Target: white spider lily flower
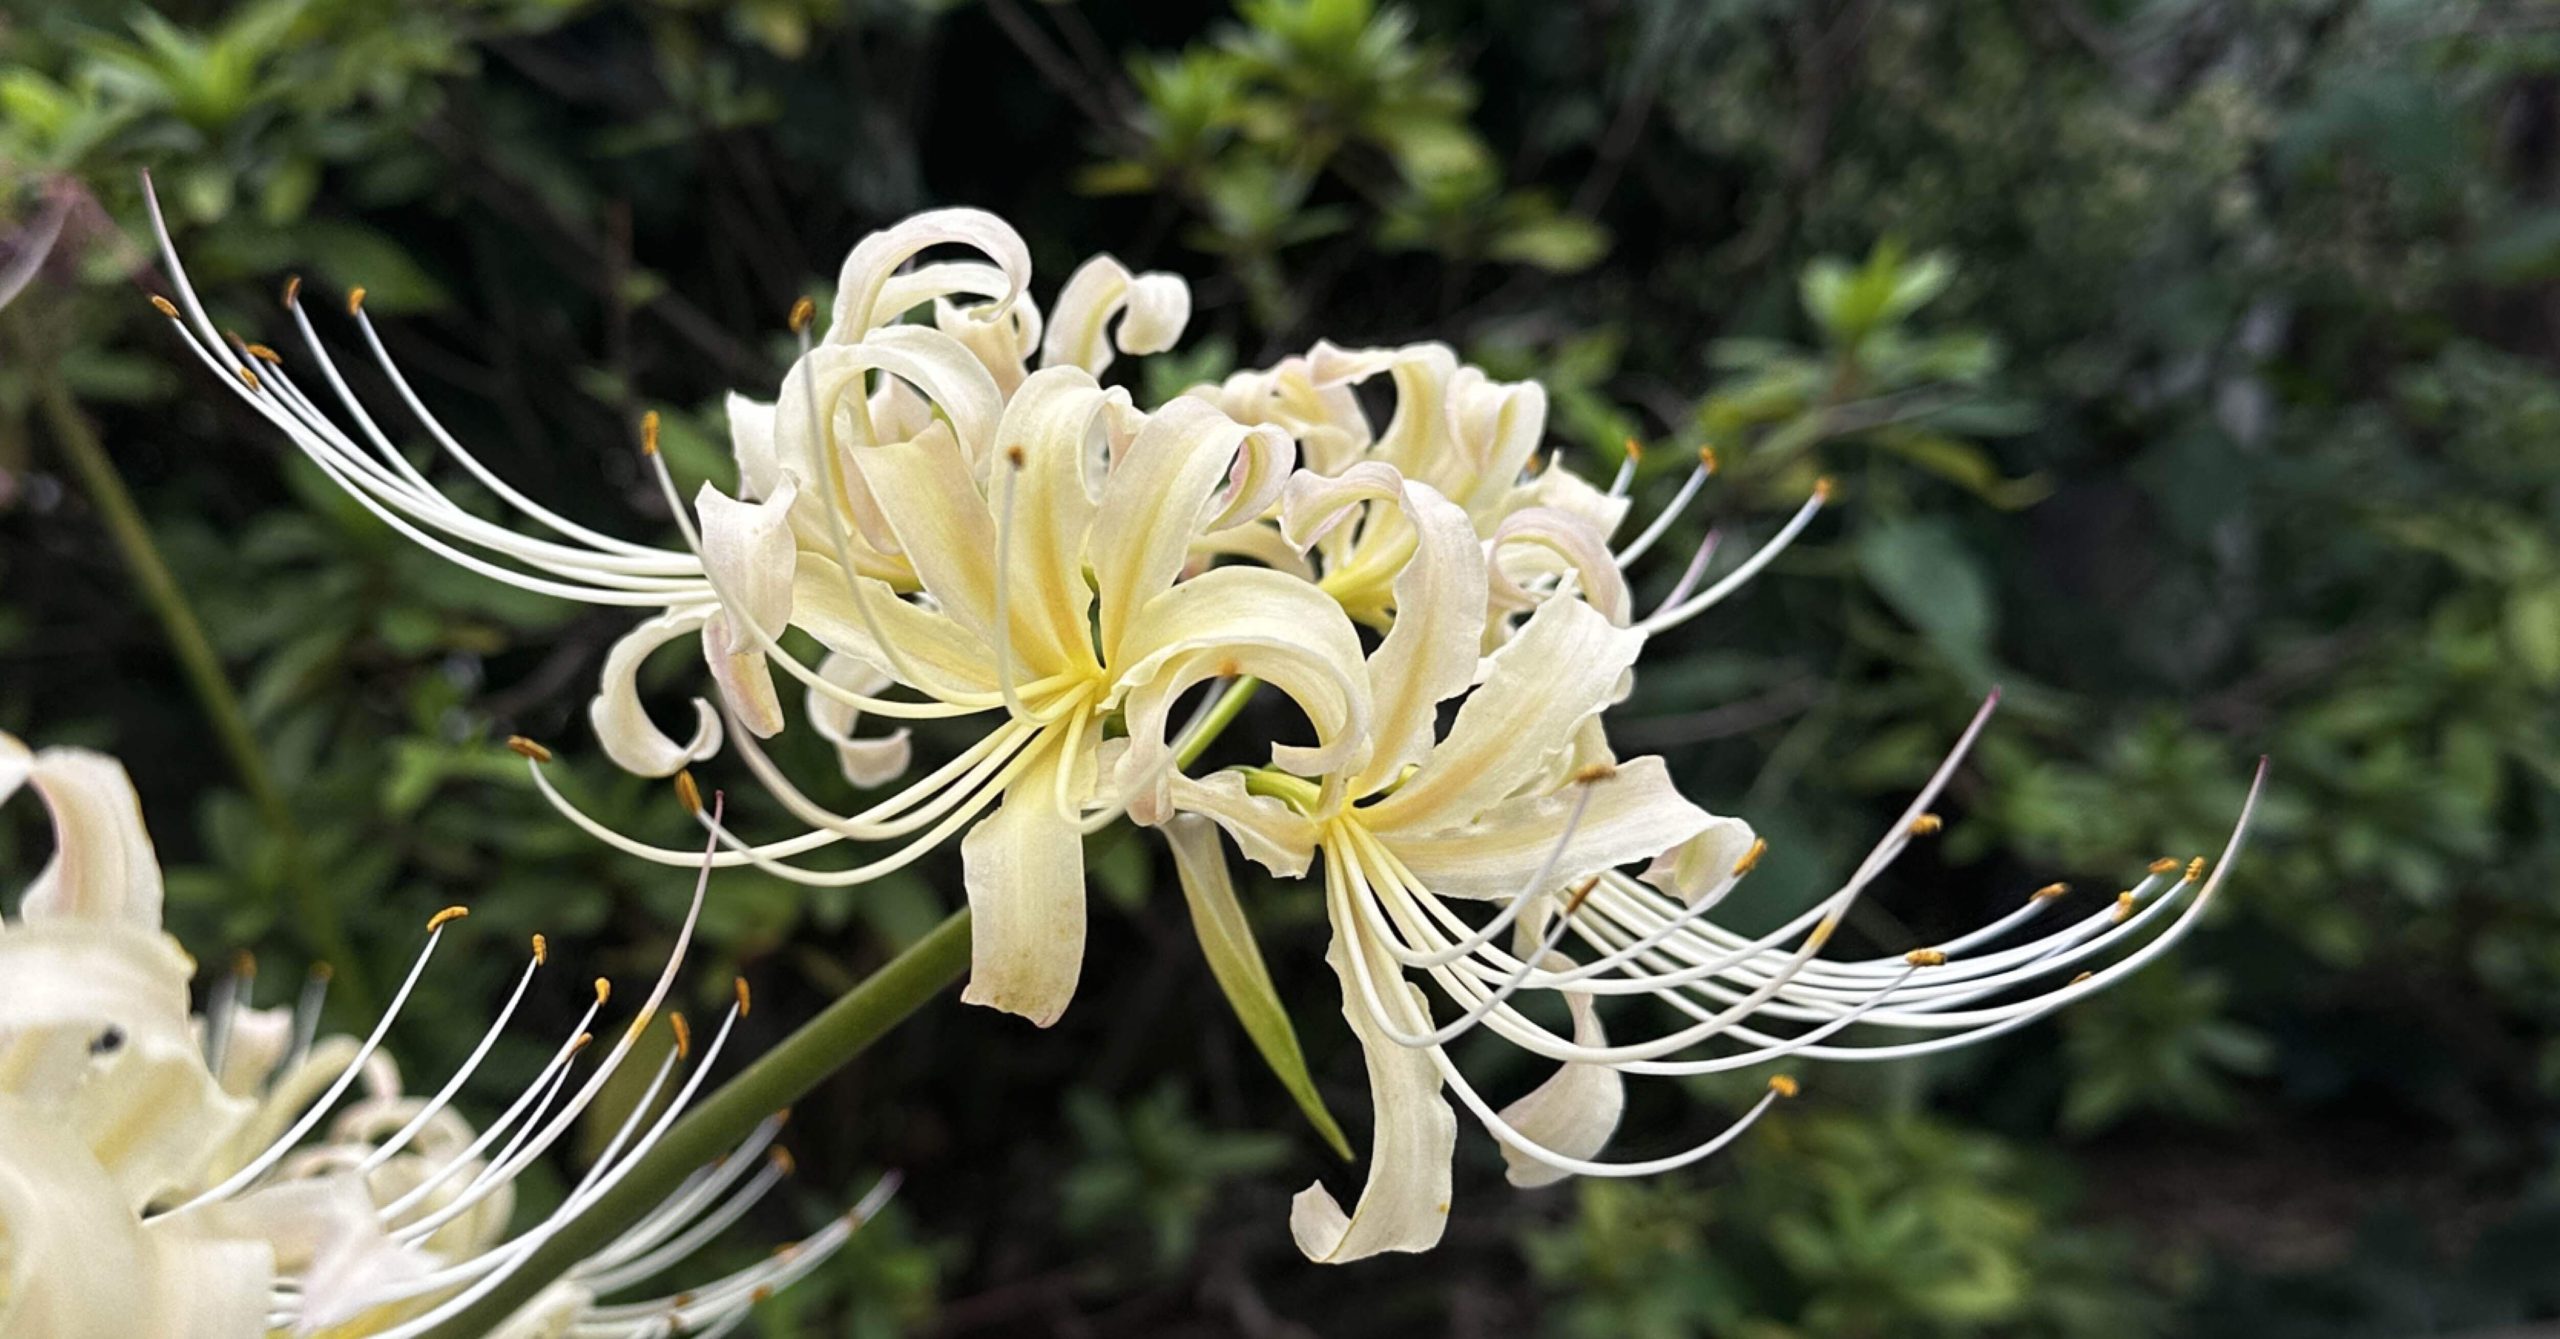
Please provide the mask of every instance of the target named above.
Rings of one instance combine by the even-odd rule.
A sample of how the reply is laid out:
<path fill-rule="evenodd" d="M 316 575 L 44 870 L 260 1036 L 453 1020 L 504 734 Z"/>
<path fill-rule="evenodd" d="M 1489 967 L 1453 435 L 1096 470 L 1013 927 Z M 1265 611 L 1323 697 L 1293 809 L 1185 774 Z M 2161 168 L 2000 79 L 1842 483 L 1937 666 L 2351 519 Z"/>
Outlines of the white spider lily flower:
<path fill-rule="evenodd" d="M 1205 402 L 1185 397 L 1144 418 L 1125 442 L 1112 442 L 1114 395 L 1077 366 L 1034 372 L 1007 403 L 997 434 L 1007 445 L 984 484 L 947 426 L 856 450 L 928 598 L 904 601 L 882 583 L 803 554 L 792 616 L 835 652 L 951 706 L 996 702 L 1004 718 L 951 762 L 858 813 L 833 812 L 804 794 L 740 730 L 731 731 L 747 764 L 808 831 L 765 843 L 721 833 L 720 863 L 746 863 L 809 886 L 859 885 L 903 866 L 961 830 L 965 882 L 974 917 L 972 976 L 964 998 L 1050 1024 L 1065 1009 L 1080 974 L 1084 931 L 1083 834 L 1123 813 L 1154 823 L 1171 812 L 1175 703 L 1205 682 L 1251 675 L 1291 698 L 1314 728 L 1315 744 L 1274 746 L 1276 764 L 1318 774 L 1340 768 L 1369 737 L 1369 691 L 1357 635 L 1337 604 L 1316 588 L 1278 571 L 1231 567 L 1181 578 L 1197 535 L 1251 522 L 1270 509 L 1287 476 L 1288 442 L 1276 431 L 1239 425 Z M 690 852 L 642 842 L 607 828 L 570 805 L 536 766 L 535 780 L 572 819 L 619 849 L 668 864 L 690 862 Z M 851 869 L 810 869 L 795 858 L 845 841 L 903 843 Z M 1103 719 L 1116 714 L 1127 727 L 1105 769 Z"/>
<path fill-rule="evenodd" d="M 1717 549 L 1711 532 L 1648 616 L 1637 619 L 1630 590 L 1631 573 L 1691 504 L 1715 466 L 1711 450 L 1640 533 L 1613 552 L 1609 540 L 1629 518 L 1627 491 L 1642 453 L 1636 442 L 1606 489 L 1586 481 L 1551 454 L 1543 468 L 1530 468 L 1545 427 L 1546 396 L 1536 383 L 1500 383 L 1435 342 L 1390 349 L 1346 350 L 1320 340 L 1308 353 L 1186 392 L 1217 404 L 1240 422 L 1277 425 L 1298 441 L 1307 470 L 1328 478 L 1379 465 L 1433 488 L 1463 508 L 1491 556 L 1486 651 L 1508 636 L 1517 618 L 1567 584 L 1614 621 L 1656 636 L 1700 615 L 1749 581 L 1802 532 L 1829 494 L 1826 484 L 1759 550 L 1703 591 L 1698 588 Z M 1392 583 L 1412 540 L 1393 509 L 1374 509 L 1358 523 L 1333 523 L 1311 549 L 1283 541 L 1269 527 L 1243 528 L 1203 539 L 1203 557 L 1235 556 L 1304 574 L 1334 595 L 1357 620 L 1383 628 L 1395 613 Z M 1394 410 L 1384 431 L 1374 430 L 1354 390 L 1383 372 L 1395 386 Z"/>
<path fill-rule="evenodd" d="M 326 973 L 316 974 L 292 1009 L 253 1009 L 254 968 L 246 963 L 209 992 L 201 1019 L 186 1013 L 192 962 L 160 929 L 160 875 L 129 779 L 113 760 L 75 749 L 34 751 L 0 734 L 0 798 L 31 784 L 53 813 L 57 848 L 0 941 L 0 1239 L 8 1243 L 0 1332 L 72 1336 L 170 1335 L 206 1339 L 292 1334 L 415 1337 L 488 1292 L 639 1164 L 696 1092 L 749 1003 L 744 982 L 698 1058 L 681 1014 L 668 1015 L 677 1041 L 596 1160 L 552 1213 L 512 1235 L 513 1181 L 575 1128 L 665 1005 L 700 909 L 707 866 L 667 964 L 621 1038 L 580 1075 L 607 984 L 528 1086 L 477 1132 L 453 1106 L 510 1022 L 549 954 L 539 935 L 517 984 L 467 1058 L 430 1097 L 409 1096 L 382 1041 L 462 908 L 431 918 L 424 947 L 381 1020 L 365 1038 L 315 1036 Z M 681 1261 L 743 1214 L 780 1179 L 788 1159 L 768 1154 L 780 1117 L 763 1122 L 731 1157 L 698 1173 L 498 1330 L 499 1335 L 651 1335 L 735 1326 L 753 1303 L 816 1266 L 877 1208 L 892 1182 L 825 1229 L 767 1261 L 672 1297 L 612 1300 Z"/>
<path fill-rule="evenodd" d="M 1399 618 L 1369 661 L 1381 721 L 1402 719 L 1347 776 L 1309 779 L 1262 769 L 1175 780 L 1179 807 L 1217 820 L 1245 853 L 1283 877 L 1303 877 L 1319 855 L 1345 1015 L 1365 1049 L 1375 1113 L 1369 1180 L 1349 1213 L 1319 1182 L 1293 1204 L 1292 1231 L 1309 1258 L 1334 1263 L 1435 1244 L 1448 1210 L 1455 1115 L 1440 1095 L 1444 1087 L 1501 1143 L 1516 1184 L 1537 1185 L 1568 1175 L 1637 1176 L 1685 1166 L 1725 1147 L 1795 1084 L 1783 1076 L 1732 1126 L 1676 1153 L 1634 1160 L 1599 1160 L 1623 1106 L 1623 1076 L 1715 1074 L 1792 1058 L 1885 1059 L 1942 1051 L 2011 1030 L 2134 971 L 2184 935 L 2241 845 L 2256 788 L 2214 874 L 2164 861 L 2115 905 L 2039 937 L 2010 942 L 2056 899 L 2049 888 L 1983 930 L 1899 958 L 1835 963 L 1818 957 L 1852 904 L 1913 839 L 1938 828 L 1927 809 L 1989 717 L 1987 705 L 1897 825 L 1840 888 L 1784 927 L 1756 937 L 1728 931 L 1707 917 L 1763 849 L 1743 822 L 1704 813 L 1673 791 L 1659 759 L 1614 760 L 1597 728 L 1647 638 L 1568 594 L 1544 599 L 1516 634 L 1475 667 L 1487 566 L 1457 506 L 1373 461 L 1330 480 L 1299 477 L 1281 511 L 1282 532 L 1304 541 L 1353 508 L 1393 509 L 1414 534 L 1393 595 L 1399 607 L 1478 611 L 1465 618 Z M 1478 1027 L 1562 1067 L 1543 1085 L 1498 1111 L 1456 1066 L 1448 1046 Z M 1681 1017 L 1667 1031 L 1614 1042 L 1597 1006 L 1623 994 L 1650 997 Z M 1514 1006 L 1523 989 L 1560 995 L 1571 1022 L 1567 1035 Z M 1854 1027 L 1933 1034 L 1918 1040 L 1849 1043 L 1834 1038 Z M 1431 738 L 1435 703 L 1468 692 L 1444 736 Z M 1455 1012 L 1443 1021 L 1411 974 L 1425 976 Z M 1491 915 L 1463 914 L 1467 902 L 1490 903 Z"/>

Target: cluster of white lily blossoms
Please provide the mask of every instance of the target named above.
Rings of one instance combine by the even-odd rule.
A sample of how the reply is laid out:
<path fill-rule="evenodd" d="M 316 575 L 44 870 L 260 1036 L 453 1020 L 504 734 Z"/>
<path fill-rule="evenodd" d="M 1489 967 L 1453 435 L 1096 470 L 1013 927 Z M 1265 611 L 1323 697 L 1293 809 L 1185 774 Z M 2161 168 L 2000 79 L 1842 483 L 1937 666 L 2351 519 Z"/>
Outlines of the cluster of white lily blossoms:
<path fill-rule="evenodd" d="M 1122 358 L 1170 350 L 1190 316 L 1184 282 L 1096 255 L 1070 275 L 1043 319 L 1023 239 L 992 214 L 947 208 L 867 236 L 845 262 L 823 338 L 806 302 L 791 317 L 803 349 L 771 403 L 729 397 L 738 492 L 704 486 L 688 508 L 648 442 L 683 548 L 641 545 L 578 525 L 512 487 L 442 426 L 391 361 L 356 289 L 347 304 L 359 335 L 418 430 L 503 511 L 493 520 L 444 492 L 352 391 L 290 287 L 285 301 L 319 380 L 306 385 L 273 350 L 218 332 L 161 236 L 177 299 L 159 303 L 188 350 L 352 496 L 405 536 L 488 578 L 575 601 L 653 611 L 612 650 L 589 715 L 605 752 L 632 773 L 679 776 L 728 745 L 801 830 L 750 840 L 693 807 L 721 848 L 714 859 L 813 886 L 861 885 L 903 867 L 958 833 L 975 930 L 966 999 L 1049 1025 L 1070 1003 L 1085 955 L 1083 837 L 1124 817 L 1166 833 L 1192 895 L 1233 910 L 1224 842 L 1283 879 L 1321 874 L 1345 1016 L 1365 1048 L 1375 1115 L 1368 1183 L 1348 1213 L 1319 1182 L 1296 1197 L 1291 1228 L 1308 1257 L 1329 1262 L 1434 1245 L 1449 1209 L 1456 1100 L 1499 1141 L 1517 1184 L 1665 1171 L 1713 1154 L 1795 1085 L 1784 1076 L 1732 1127 L 1669 1156 L 1605 1162 L 1628 1075 L 1699 1075 L 1800 1058 L 1866 1060 L 1926 1055 L 2007 1031 L 2122 979 L 2186 933 L 2230 862 L 2162 862 L 2110 907 L 2051 926 L 2052 888 L 1963 939 L 1873 961 L 1818 956 L 1851 905 L 1915 836 L 1982 719 L 1849 880 L 1778 930 L 1743 936 L 1710 916 L 1763 850 L 1747 825 L 1684 800 L 1658 758 L 1618 759 L 1602 727 L 1650 640 L 1714 606 L 1796 538 L 1825 500 L 1818 492 L 1752 555 L 1709 583 L 1713 543 L 1697 549 L 1642 611 L 1631 580 L 1713 471 L 1708 454 L 1651 520 L 1626 539 L 1634 458 L 1603 486 L 1538 455 L 1546 412 L 1540 386 L 1497 382 L 1438 344 L 1358 351 L 1327 345 L 1144 409 L 1101 376 Z M 789 718 L 777 673 L 795 682 L 802 719 L 837 748 L 849 788 L 888 788 L 912 771 L 908 733 L 856 734 L 862 719 L 985 718 L 977 741 L 867 804 L 834 808 L 782 772 L 762 746 Z M 1192 757 L 1257 684 L 1294 703 L 1304 742 L 1271 743 L 1267 762 L 1192 775 Z M 679 739 L 649 719 L 636 680 L 651 652 L 691 639 L 717 688 Z M 1454 1064 L 1449 1044 L 1479 1028 L 1562 1066 L 1538 1088 L 1497 1110 Z M 559 793 L 526 743 L 535 785 L 568 818 L 625 853 L 673 866 L 698 857 L 608 828 Z M 1626 994 L 1662 1002 L 1678 1021 L 1641 1041 L 1612 1040 L 1596 1006 Z M 1360 390 L 1383 376 L 1395 397 L 1383 429 L 1364 412 Z M 1524 992 L 1562 997 L 1564 1030 L 1518 1006 Z M 816 869 L 801 858 L 844 845 L 870 858 Z M 812 665 L 783 644 L 790 629 L 824 649 Z"/>
<path fill-rule="evenodd" d="M 453 1104 L 504 1032 L 549 955 L 538 934 L 514 988 L 466 1059 L 431 1096 L 410 1095 L 382 1040 L 462 908 L 439 912 L 389 1008 L 368 1036 L 317 1035 L 326 974 L 314 974 L 292 1007 L 253 1008 L 254 964 L 245 960 L 209 990 L 203 1014 L 188 1012 L 195 963 L 161 927 L 162 877 L 131 781 L 115 760 L 76 748 L 35 750 L 0 734 L 0 801 L 32 786 L 53 817 L 55 854 L 25 890 L 17 920 L 0 927 L 0 1334 L 67 1339 L 249 1339 L 266 1335 L 419 1336 L 498 1287 L 581 1212 L 621 1181 L 683 1112 L 750 1003 L 744 982 L 698 1055 L 681 1012 L 666 1015 L 678 1043 L 655 1062 L 633 1059 L 645 1026 L 662 1012 L 701 906 L 706 866 L 672 953 L 634 1019 L 597 1059 L 591 1029 L 611 997 L 606 980 L 531 1081 L 477 1132 Z M 790 1170 L 775 1115 L 491 1331 L 504 1339 L 725 1334 L 758 1302 L 827 1260 L 895 1188 L 889 1179 L 821 1231 L 743 1269 L 670 1296 L 607 1301 L 671 1270 L 752 1208 Z M 648 1082 L 555 1210 L 513 1234 L 514 1181 L 577 1126 L 625 1063 L 652 1064 Z"/>

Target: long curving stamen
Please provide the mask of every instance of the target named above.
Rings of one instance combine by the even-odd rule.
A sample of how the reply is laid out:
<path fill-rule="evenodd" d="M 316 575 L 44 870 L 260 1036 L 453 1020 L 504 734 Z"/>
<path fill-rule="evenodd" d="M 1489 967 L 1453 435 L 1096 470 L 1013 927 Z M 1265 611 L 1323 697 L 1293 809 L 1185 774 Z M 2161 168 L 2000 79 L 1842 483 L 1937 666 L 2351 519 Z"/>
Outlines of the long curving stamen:
<path fill-rule="evenodd" d="M 1715 458 L 1711 449 L 1701 448 L 1699 460 L 1675 495 L 1640 535 L 1613 556 L 1623 570 L 1644 556 L 1663 536 L 1686 508 L 1715 469 Z"/>
<path fill-rule="evenodd" d="M 1703 592 L 1646 618 L 1637 628 L 1651 637 L 1676 627 L 1723 600 L 1748 581 L 1786 549 L 1807 526 L 1829 498 L 1831 486 L 1828 480 L 1820 481 L 1809 498 L 1775 535 L 1736 569 Z"/>

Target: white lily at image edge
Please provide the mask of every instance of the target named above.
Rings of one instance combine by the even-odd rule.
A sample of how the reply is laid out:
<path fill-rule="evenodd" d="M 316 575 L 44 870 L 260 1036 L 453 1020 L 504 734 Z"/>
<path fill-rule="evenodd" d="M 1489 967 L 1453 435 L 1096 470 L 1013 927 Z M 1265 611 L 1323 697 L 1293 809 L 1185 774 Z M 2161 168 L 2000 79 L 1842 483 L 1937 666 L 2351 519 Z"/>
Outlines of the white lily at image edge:
<path fill-rule="evenodd" d="M 0 1334 L 69 1339 L 240 1339 L 279 1334 L 411 1339 L 488 1293 L 632 1169 L 688 1105 L 750 1003 L 744 982 L 699 1053 L 680 1011 L 664 1014 L 676 1036 L 634 1104 L 556 1210 L 512 1234 L 513 1182 L 572 1132 L 663 1010 L 700 908 L 706 869 L 669 958 L 635 1017 L 598 1058 L 591 1029 L 612 994 L 601 978 L 584 1013 L 497 1118 L 476 1132 L 452 1104 L 505 1030 L 550 954 L 539 935 L 515 987 L 465 1061 L 430 1098 L 409 1095 L 382 1040 L 463 908 L 430 917 L 424 946 L 377 1025 L 363 1038 L 317 1034 L 326 974 L 315 974 L 292 1008 L 251 1008 L 255 972 L 244 965 L 210 989 L 202 1015 L 188 1012 L 195 963 L 161 927 L 162 878 L 131 782 L 115 760 L 81 749 L 28 747 L 0 734 L 0 800 L 31 787 L 51 812 L 55 850 L 0 931 Z M 817 1268 L 887 1199 L 894 1177 L 817 1233 L 756 1264 L 673 1295 L 609 1301 L 681 1263 L 764 1197 L 788 1171 L 774 1116 L 494 1330 L 502 1339 L 728 1333 L 765 1297 Z"/>

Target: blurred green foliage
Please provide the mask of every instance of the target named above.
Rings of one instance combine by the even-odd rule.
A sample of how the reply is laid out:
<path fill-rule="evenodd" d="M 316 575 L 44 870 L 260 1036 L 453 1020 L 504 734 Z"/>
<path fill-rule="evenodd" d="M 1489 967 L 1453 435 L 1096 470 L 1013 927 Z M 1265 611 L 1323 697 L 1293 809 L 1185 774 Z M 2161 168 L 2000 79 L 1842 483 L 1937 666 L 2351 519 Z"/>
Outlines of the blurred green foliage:
<path fill-rule="evenodd" d="M 148 169 L 218 320 L 283 347 L 274 284 L 358 285 L 430 404 L 518 485 L 596 527 L 647 534 L 664 520 L 629 451 L 633 419 L 658 407 L 680 475 L 720 474 L 723 390 L 769 391 L 789 350 L 779 317 L 867 228 L 929 203 L 977 202 L 1016 220 L 1052 277 L 1093 249 L 1198 278 L 1190 351 L 1147 394 L 1304 346 L 1445 337 L 1500 374 L 1548 382 L 1554 438 L 1598 473 L 1637 437 L 1654 499 L 1710 444 L 1726 468 L 1667 553 L 1717 524 L 1759 534 L 1828 475 L 1841 502 L 1756 589 L 1666 647 L 1616 731 L 1774 840 L 1739 914 L 1775 914 L 1852 863 L 1994 683 L 2007 705 L 1946 805 L 1950 828 L 1850 930 L 1892 948 L 1994 915 L 2057 875 L 2100 895 L 2148 858 L 2215 850 L 2260 753 L 2276 770 L 2259 835 L 2211 923 L 2156 970 L 1987 1052 L 1857 1074 L 1809 1068 L 1805 1104 L 1681 1177 L 1516 1195 L 1471 1143 L 1447 1245 L 1345 1276 L 1299 1265 L 1283 1228 L 1289 1190 L 1340 1170 L 1232 1025 L 1145 843 L 1095 846 L 1097 971 L 1065 1023 L 1036 1039 L 957 1007 L 927 1015 L 812 1101 L 791 1128 L 805 1184 L 737 1234 L 736 1253 L 817 1222 L 888 1164 L 910 1173 L 897 1209 L 764 1317 L 768 1333 L 1472 1333 L 1810 1335 L 2421 1334 L 2560 1314 L 2560 510 L 2560 34 L 2533 6 L 2478 0 L 2079 0 L 2075 2 L 1270 0 L 1142 6 L 886 0 L 60 3 L 0 15 L 0 277 L 35 266 L 0 327 L 0 725 L 120 750 L 140 781 L 171 876 L 173 926 L 206 961 L 252 946 L 294 967 L 328 941 L 295 890 L 317 888 L 376 977 L 405 959 L 427 909 L 467 900 L 488 943 L 543 929 L 583 974 L 645 971 L 662 952 L 682 880 L 602 854 L 541 806 L 495 738 L 518 731 L 559 744 L 562 787 L 616 825 L 684 838 L 670 801 L 593 760 L 580 708 L 616 623 L 507 593 L 418 552 L 340 496 L 182 363 L 136 290 L 160 291 L 139 208 Z M 689 989 L 754 977 L 753 1047 L 855 980 L 950 903 L 952 868 L 929 861 L 908 881 L 815 898 L 738 871 L 719 879 Z M 51 386 L 103 435 L 228 667 L 290 814 L 280 828 L 215 749 L 41 407 Z M 1328 1101 L 1361 1137 L 1361 1070 L 1332 1013 L 1313 906 L 1249 884 L 1240 891 Z M 498 993 L 509 954 L 451 954 L 394 1037 L 414 1073 L 437 1073 Z M 1667 1145 L 1671 1112 L 1637 1105 L 1625 1146 Z"/>

